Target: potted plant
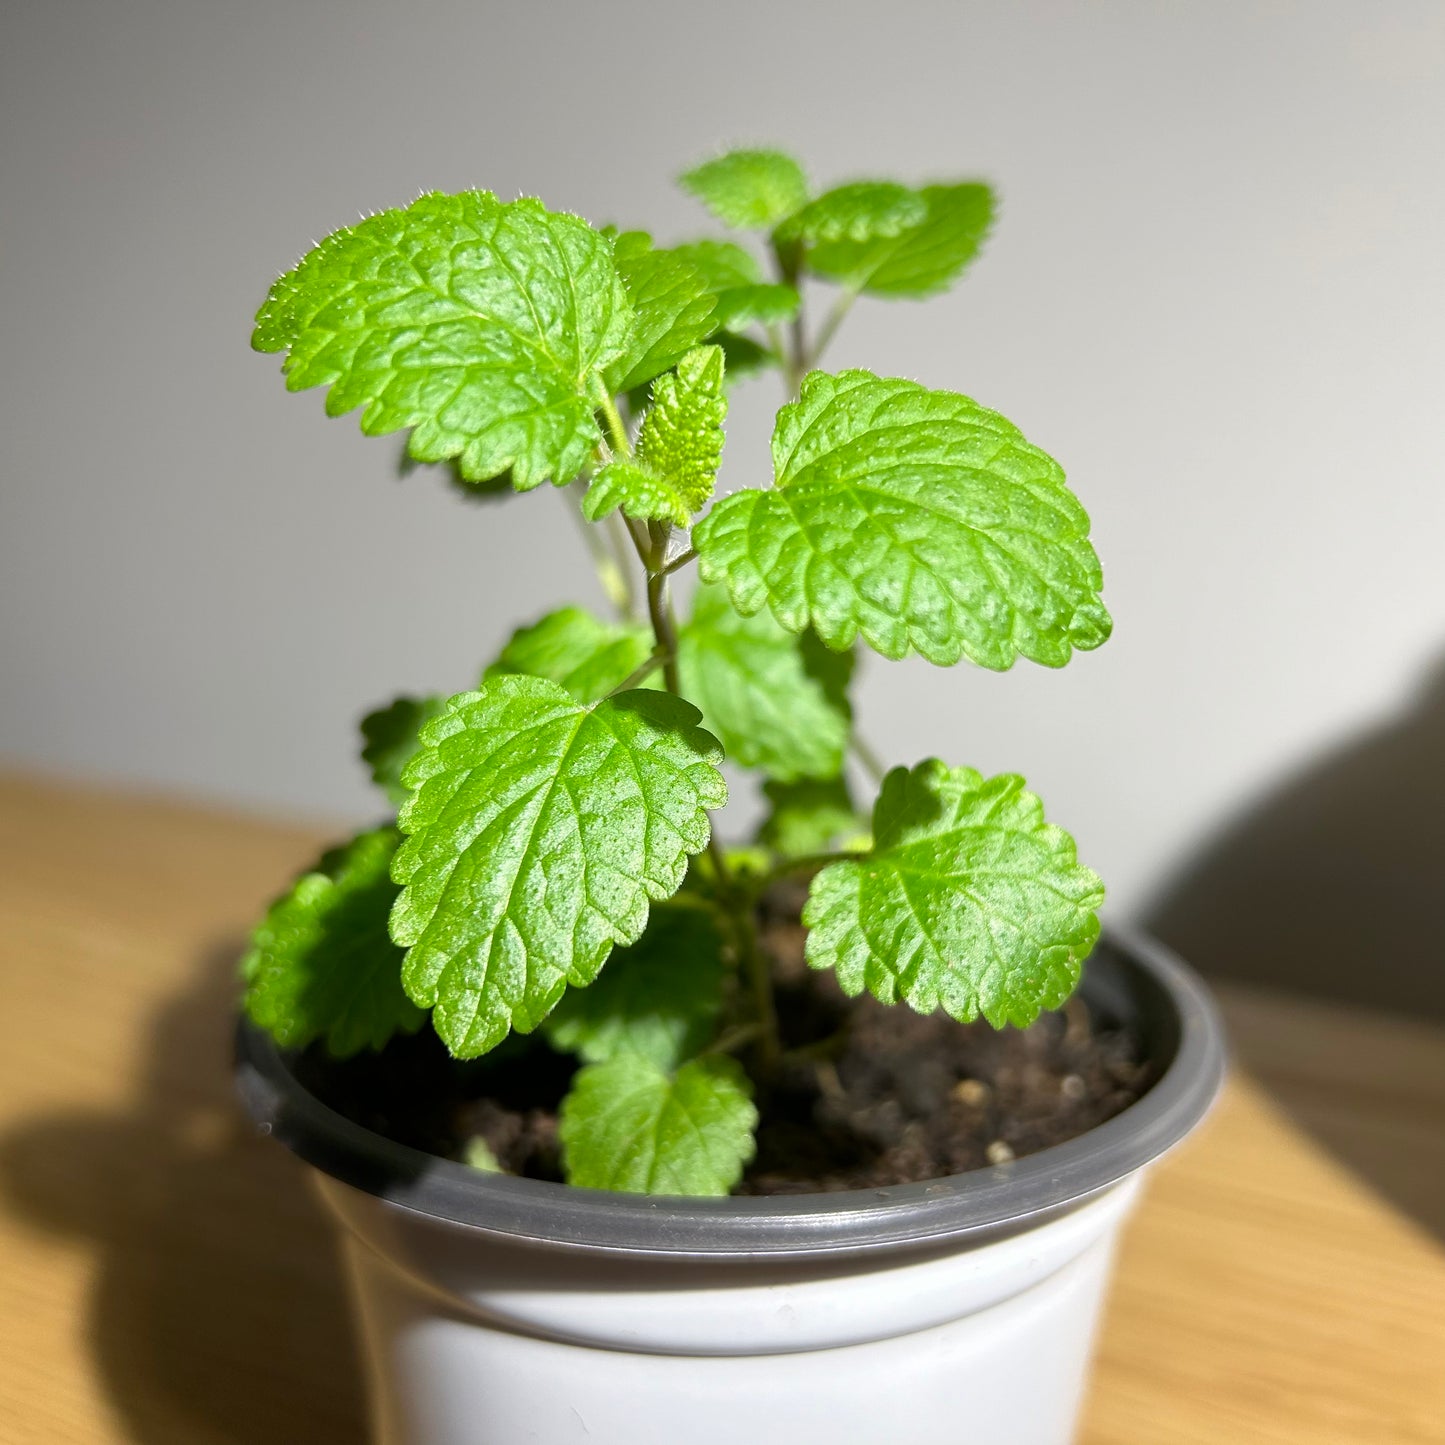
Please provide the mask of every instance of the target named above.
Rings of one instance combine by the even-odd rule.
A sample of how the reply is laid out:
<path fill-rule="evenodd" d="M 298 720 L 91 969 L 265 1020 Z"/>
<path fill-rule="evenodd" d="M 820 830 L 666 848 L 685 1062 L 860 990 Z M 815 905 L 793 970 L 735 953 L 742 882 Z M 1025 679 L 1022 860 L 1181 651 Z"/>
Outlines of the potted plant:
<path fill-rule="evenodd" d="M 974 258 L 994 213 L 986 185 L 853 182 L 814 194 L 795 160 L 775 151 L 731 151 L 681 178 L 724 226 L 762 234 L 772 273 L 738 240 L 671 245 L 481 191 L 428 195 L 331 235 L 274 284 L 256 320 L 255 347 L 284 354 L 288 388 L 325 387 L 331 416 L 359 409 L 366 434 L 409 431 L 408 452 L 476 495 L 564 488 L 582 519 L 613 617 L 568 605 L 519 630 L 469 687 L 450 696 L 399 699 L 364 719 L 364 759 L 398 811 L 325 856 L 268 911 L 245 958 L 239 1080 L 252 1115 L 308 1162 L 342 1226 L 376 1391 L 379 1438 L 386 1442 L 958 1441 L 1056 1445 L 1069 1437 L 1112 1242 L 1143 1168 L 1199 1121 L 1220 1081 L 1222 1037 L 1206 995 L 1184 967 L 1139 938 L 1098 942 L 1102 885 L 1021 779 L 934 760 L 882 773 L 855 734 L 847 694 L 856 651 L 1006 669 L 1020 658 L 1057 668 L 1110 635 L 1087 517 L 1056 462 L 999 414 L 956 392 L 817 363 L 857 296 L 920 298 L 945 290 Z M 783 374 L 769 485 L 715 496 L 730 385 L 768 367 Z M 714 828 L 725 760 L 762 775 L 768 818 L 748 847 L 725 847 Z M 802 296 L 822 283 L 837 289 L 825 321 L 810 329 Z M 850 754 L 877 789 L 865 817 L 844 777 Z M 697 581 L 679 612 L 674 587 L 694 569 Z"/>

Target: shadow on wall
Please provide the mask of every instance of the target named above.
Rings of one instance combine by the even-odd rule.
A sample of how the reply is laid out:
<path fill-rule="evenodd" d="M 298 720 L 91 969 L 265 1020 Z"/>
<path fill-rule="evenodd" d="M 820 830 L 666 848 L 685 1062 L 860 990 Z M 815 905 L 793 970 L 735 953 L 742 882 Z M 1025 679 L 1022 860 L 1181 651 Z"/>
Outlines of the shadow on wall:
<path fill-rule="evenodd" d="M 1445 664 L 1440 664 L 1401 717 L 1318 760 L 1237 819 L 1173 883 L 1148 922 L 1154 931 L 1220 985 L 1236 1056 L 1298 1124 L 1396 1206 L 1445 1239 L 1445 950 L 1440 933 L 1445 884 Z"/>
<path fill-rule="evenodd" d="M 1442 901 L 1445 897 L 1445 662 L 1442 658 L 1403 717 L 1327 755 L 1248 810 L 1181 871 L 1147 921 L 1152 930 L 1208 976 L 1445 1022 L 1445 946 L 1442 942 Z"/>
<path fill-rule="evenodd" d="M 93 1240 L 99 1256 L 88 1333 L 110 1396 L 136 1439 L 151 1445 L 358 1445 L 365 1437 L 365 1404 L 339 1262 L 331 1234 L 296 1162 L 243 1125 L 231 1093 L 226 1039 L 233 1006 L 236 947 L 216 951 L 205 961 L 195 990 L 158 1014 L 149 1043 L 145 1080 L 136 1098 L 112 1112 L 41 1116 L 0 1140 L 0 1187 L 30 1219 L 57 1233 Z"/>

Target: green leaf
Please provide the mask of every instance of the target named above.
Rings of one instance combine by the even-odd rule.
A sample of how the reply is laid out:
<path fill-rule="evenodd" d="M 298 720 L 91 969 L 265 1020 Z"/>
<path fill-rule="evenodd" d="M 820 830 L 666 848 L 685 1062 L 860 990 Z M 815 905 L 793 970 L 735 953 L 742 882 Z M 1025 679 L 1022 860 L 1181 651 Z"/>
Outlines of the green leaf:
<path fill-rule="evenodd" d="M 704 579 L 726 582 L 736 607 L 749 616 L 765 606 L 791 632 L 811 626 L 830 647 L 844 649 L 860 634 L 880 654 L 897 660 L 913 649 L 935 664 L 953 664 L 963 655 L 988 668 L 1007 669 L 1020 656 L 1054 667 L 1107 640 L 1112 623 L 1101 599 L 1102 572 L 1088 537 L 1088 519 L 1055 460 L 1028 442 L 1011 423 L 965 396 L 848 370 L 836 376 L 814 371 L 804 381 L 800 400 L 780 409 L 773 437 L 774 489 L 741 491 L 720 500 L 692 531 Z"/>
<path fill-rule="evenodd" d="M 549 212 L 534 198 L 501 203 L 488 191 L 455 194 L 428 193 L 405 209 L 388 210 L 330 236 L 276 282 L 258 315 L 252 344 L 260 351 L 288 351 L 285 371 L 289 390 L 329 385 L 326 412 L 337 416 L 362 406 L 361 428 L 372 436 L 411 426 L 410 452 L 420 462 L 457 458 L 463 477 L 480 482 L 509 471 L 517 490 L 570 481 L 586 463 L 601 436 L 594 418 L 595 393 L 603 372 L 623 354 L 632 335 L 632 314 L 607 241 L 578 217 Z"/>
<path fill-rule="evenodd" d="M 995 1026 L 1030 1024 L 1042 1010 L 1060 1006 L 1078 983 L 1082 963 L 1097 940 L 1103 889 L 1097 875 L 1077 862 L 1074 840 L 1060 828 L 1045 824 L 1041 801 L 1013 774 L 986 779 L 970 768 L 949 769 L 935 758 L 910 770 L 896 768 L 885 778 L 874 812 L 872 851 L 858 859 L 830 864 L 814 878 L 804 916 L 807 961 L 813 968 L 832 968 L 850 997 L 867 989 L 886 1004 L 903 999 L 922 1014 L 941 1009 L 963 1022 L 982 1016 Z"/>
<path fill-rule="evenodd" d="M 808 190 L 805 174 L 797 161 L 778 150 L 734 150 L 692 169 L 680 177 L 680 185 L 703 202 L 711 212 L 731 228 L 770 229 L 806 202 Z"/>
<path fill-rule="evenodd" d="M 596 474 L 582 502 L 583 515 L 594 522 L 620 508 L 626 516 L 636 519 L 666 519 L 685 526 L 690 518 L 690 511 L 675 486 L 666 478 L 653 473 L 633 460 L 617 460 L 609 463 Z"/>
<path fill-rule="evenodd" d="M 754 1152 L 753 1130 L 758 1122 L 747 1077 L 735 1059 L 715 1055 L 689 1062 L 672 1075 L 637 1054 L 626 1054 L 580 1069 L 562 1106 L 559 1130 L 568 1183 L 583 1187 L 656 1195 L 725 1195 L 737 1183 Z"/>
<path fill-rule="evenodd" d="M 798 242 L 811 246 L 826 242 L 866 242 L 879 238 L 896 237 L 923 221 L 927 213 L 927 204 L 919 194 L 898 183 L 882 181 L 860 181 L 836 187 L 810 202 L 778 227 L 778 240 L 785 243 Z"/>
<path fill-rule="evenodd" d="M 746 250 L 731 241 L 703 240 L 672 247 L 669 253 L 688 262 L 699 271 L 716 300 L 716 309 L 710 321 L 715 332 L 737 331 L 755 322 L 767 325 L 786 321 L 796 313 L 801 299 L 792 286 L 767 282 L 758 261 Z"/>
<path fill-rule="evenodd" d="M 714 316 L 717 302 L 701 272 L 685 258 L 665 249 L 654 249 L 648 233 L 636 231 L 619 234 L 614 243 L 614 261 L 626 287 L 635 315 L 634 337 L 626 353 L 607 372 L 611 392 L 632 391 L 671 367 L 715 329 Z"/>
<path fill-rule="evenodd" d="M 485 1173 L 506 1173 L 506 1171 L 485 1139 L 479 1136 L 473 1136 L 465 1145 L 462 1152 L 462 1162 L 472 1168 Z"/>
<path fill-rule="evenodd" d="M 733 606 L 724 587 L 702 585 L 697 589 L 691 617 L 679 633 L 678 664 L 682 692 L 702 709 L 706 726 L 719 737 L 729 758 L 743 766 L 761 768 L 780 779 L 836 776 L 841 769 L 852 723 L 845 692 L 852 665 L 851 653 L 831 654 L 811 637 L 801 638 L 783 629 L 765 611 L 746 618 Z"/>
<path fill-rule="evenodd" d="M 791 320 L 801 304 L 798 292 L 790 285 L 769 283 L 753 286 L 731 288 L 717 294 L 717 307 L 712 323 L 716 333 L 737 333 L 753 323 L 769 326 Z"/>
<path fill-rule="evenodd" d="M 741 380 L 779 364 L 779 359 L 776 353 L 747 337 L 721 332 L 713 340 L 725 354 L 725 386 L 729 391 Z"/>
<path fill-rule="evenodd" d="M 583 514 L 594 522 L 619 507 L 628 516 L 638 520 L 667 519 L 685 527 L 712 495 L 724 441 L 722 426 L 727 411 L 722 350 L 716 345 L 693 349 L 678 362 L 676 372 L 659 377 L 652 387 L 652 401 L 641 425 L 635 459 L 610 462 L 596 475 L 583 500 Z"/>
<path fill-rule="evenodd" d="M 708 345 L 694 349 L 678 360 L 676 372 L 658 378 L 652 389 L 652 402 L 640 428 L 637 451 L 638 460 L 649 469 L 673 480 L 690 511 L 698 510 L 712 494 L 724 440 L 722 428 L 728 408 L 723 391 L 724 357 L 720 347 Z"/>
<path fill-rule="evenodd" d="M 249 1017 L 285 1047 L 299 1048 L 323 1036 L 331 1054 L 343 1058 L 367 1048 L 380 1049 L 396 1031 L 415 1032 L 426 1018 L 407 996 L 401 984 L 402 954 L 387 933 L 387 919 L 398 891 L 388 872 L 399 839 L 396 830 L 389 827 L 361 834 L 342 847 L 328 852 L 275 903 L 255 931 L 240 968 L 247 985 L 243 1004 Z"/>
<path fill-rule="evenodd" d="M 671 247 L 670 253 L 689 262 L 702 274 L 708 286 L 714 293 L 763 283 L 765 279 L 763 269 L 754 255 L 736 242 L 705 238 Z"/>
<path fill-rule="evenodd" d="M 497 659 L 483 674 L 483 684 L 504 676 L 517 674 L 549 679 L 565 688 L 576 700 L 584 704 L 598 701 L 625 682 L 653 652 L 653 638 L 649 629 L 606 622 L 577 606 L 566 606 L 515 632 Z"/>
<path fill-rule="evenodd" d="M 892 237 L 834 241 L 818 245 L 808 253 L 807 266 L 815 273 L 840 282 L 854 290 L 882 297 L 922 298 L 945 290 L 975 257 L 992 224 L 995 208 L 993 192 L 982 183 L 964 183 L 925 187 L 918 193 L 927 206 L 924 220 Z"/>
<path fill-rule="evenodd" d="M 667 1070 L 695 1054 L 707 1042 L 721 1008 L 724 974 L 719 933 L 711 914 L 700 908 L 672 904 L 654 908 L 647 930 L 635 945 L 615 952 L 596 981 L 586 988 L 569 990 L 543 1025 L 549 1042 L 557 1049 L 578 1054 L 586 1063 L 600 1063 L 623 1054 L 636 1054 Z"/>
<path fill-rule="evenodd" d="M 840 839 L 850 838 L 866 831 L 866 826 L 859 817 L 844 775 L 829 779 L 802 779 L 790 782 L 768 779 L 763 786 L 763 793 L 772 808 L 758 831 L 758 841 L 785 858 L 801 858 L 826 851 L 836 845 Z"/>
<path fill-rule="evenodd" d="M 417 749 L 419 731 L 424 724 L 444 709 L 445 699 L 433 696 L 420 698 L 400 696 L 386 707 L 367 714 L 359 724 L 364 741 L 361 757 L 368 766 L 374 782 L 383 790 L 390 801 L 399 806 L 407 796 L 407 789 L 401 785 L 401 773 Z"/>
<path fill-rule="evenodd" d="M 531 1033 L 567 988 L 591 982 L 614 946 L 634 943 L 646 926 L 650 901 L 669 897 L 683 881 L 688 856 L 706 847 L 709 835 L 707 811 L 726 802 L 717 741 L 697 726 L 697 710 L 669 694 L 633 689 L 585 708 L 556 681 L 505 675 L 449 700 L 446 712 L 422 729 L 421 748 L 402 778 L 413 793 L 398 821 L 407 838 L 397 853 L 392 876 L 404 886 L 391 915 L 392 938 L 408 950 L 402 979 L 412 1000 L 433 1008 L 436 1030 L 457 1057 L 476 1057 L 500 1042 L 512 1028 Z"/>

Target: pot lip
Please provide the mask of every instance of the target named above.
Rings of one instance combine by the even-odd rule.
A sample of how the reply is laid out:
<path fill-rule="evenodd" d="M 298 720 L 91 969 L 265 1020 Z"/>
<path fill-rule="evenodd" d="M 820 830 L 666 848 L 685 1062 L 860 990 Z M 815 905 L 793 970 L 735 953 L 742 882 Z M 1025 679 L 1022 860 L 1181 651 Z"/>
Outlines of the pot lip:
<path fill-rule="evenodd" d="M 992 1240 L 1021 1232 L 1077 1207 L 1157 1159 L 1193 1129 L 1210 1110 L 1227 1070 L 1225 1034 L 1216 1006 L 1201 978 L 1163 945 L 1137 931 L 1113 928 L 1105 934 L 1111 953 L 1133 973 L 1132 993 L 1152 992 L 1170 1013 L 1173 1048 L 1156 1082 L 1133 1104 L 1083 1135 L 1006 1163 L 925 1182 L 820 1194 L 702 1198 L 630 1195 L 487 1173 L 394 1142 L 338 1114 L 298 1084 L 271 1038 L 242 1017 L 237 1030 L 236 1085 L 244 1106 L 262 1133 L 276 1138 L 317 1170 L 403 1211 L 514 1243 L 619 1255 L 648 1255 L 687 1259 L 855 1254 Z"/>

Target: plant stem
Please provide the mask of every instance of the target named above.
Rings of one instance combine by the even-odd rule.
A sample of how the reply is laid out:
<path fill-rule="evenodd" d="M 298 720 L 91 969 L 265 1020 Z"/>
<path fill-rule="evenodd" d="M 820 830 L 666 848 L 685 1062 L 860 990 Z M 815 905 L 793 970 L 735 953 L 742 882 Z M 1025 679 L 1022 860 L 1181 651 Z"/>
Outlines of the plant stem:
<path fill-rule="evenodd" d="M 599 386 L 596 396 L 598 408 L 602 413 L 607 427 L 609 445 L 614 453 L 623 457 L 631 457 L 632 449 L 627 430 L 613 397 L 603 387 Z"/>
<path fill-rule="evenodd" d="M 669 576 L 695 560 L 698 554 L 695 548 L 689 546 L 684 552 L 680 553 L 665 564 L 661 569 L 662 575 Z"/>
<path fill-rule="evenodd" d="M 845 1024 L 832 1033 L 809 1044 L 788 1050 L 785 1057 L 789 1062 L 812 1063 L 835 1060 L 842 1053 L 847 1043 L 850 1031 L 848 1025 Z"/>
<path fill-rule="evenodd" d="M 646 528 L 634 523 L 628 528 L 647 576 L 646 595 L 649 620 L 653 630 L 657 651 L 662 654 L 665 686 L 669 692 L 680 695 L 676 657 L 678 644 L 676 623 L 671 604 L 668 574 L 660 559 L 665 556 L 672 524 L 654 521 L 647 524 Z"/>
<path fill-rule="evenodd" d="M 637 603 L 636 590 L 633 585 L 630 564 L 630 554 L 625 527 L 619 514 L 614 512 L 607 515 L 600 524 L 614 565 L 625 580 L 627 591 L 627 605 L 624 615 L 628 622 L 637 621 Z M 598 525 L 590 523 L 583 522 L 590 527 Z"/>
<path fill-rule="evenodd" d="M 761 1072 L 764 1080 L 774 1073 L 782 1054 L 769 965 L 759 946 L 754 924 L 752 895 L 737 886 L 716 833 L 710 830 L 708 851 L 718 877 L 718 891 L 727 904 L 724 910 L 740 965 L 749 982 L 753 998 Z M 645 572 L 647 609 L 656 644 L 649 668 L 660 660 L 666 690 L 681 696 L 677 663 L 678 635 L 670 597 L 669 574 L 686 558 L 665 562 L 673 524 L 654 520 L 645 525 L 628 519 L 627 529 Z M 610 446 L 619 455 L 630 456 L 631 448 L 626 429 L 613 398 L 599 394 L 598 405 L 607 427 Z"/>
<path fill-rule="evenodd" d="M 665 667 L 668 655 L 658 646 L 645 661 L 608 693 L 609 697 L 634 688 L 661 667 Z"/>
<path fill-rule="evenodd" d="M 658 649 L 663 655 L 663 671 L 665 686 L 670 693 L 681 694 L 677 666 L 677 640 L 676 627 L 670 603 L 668 580 L 664 572 L 649 571 L 647 583 L 647 598 L 648 612 Z"/>
<path fill-rule="evenodd" d="M 806 371 L 815 367 L 857 298 L 858 293 L 850 289 L 844 289 L 836 300 L 819 329 L 805 363 L 800 369 Z"/>
<path fill-rule="evenodd" d="M 833 862 L 859 858 L 860 854 L 834 850 L 829 850 L 782 861 L 758 878 L 755 885 L 755 891 L 760 893 L 772 884 L 796 872 L 822 867 Z"/>
<path fill-rule="evenodd" d="M 790 394 L 795 398 L 799 395 L 802 381 L 807 369 L 807 356 L 806 325 L 804 309 L 801 303 L 792 320 L 790 329 L 791 339 Z"/>
<path fill-rule="evenodd" d="M 751 900 L 743 899 L 731 915 L 734 919 L 741 964 L 750 984 L 758 1029 L 758 1047 L 760 1070 L 764 1081 L 776 1073 L 782 1054 L 778 1021 L 769 962 L 759 946 L 754 927 Z"/>
<path fill-rule="evenodd" d="M 585 493 L 587 483 L 580 479 L 570 484 L 566 489 L 576 505 L 569 506 L 568 510 L 579 528 L 603 590 L 615 610 L 627 621 L 636 619 L 636 600 L 630 571 L 618 556 L 610 538 L 601 533 L 580 511 L 581 498 Z"/>
<path fill-rule="evenodd" d="M 799 295 L 799 306 L 792 319 L 789 331 L 791 345 L 779 349 L 785 381 L 790 398 L 796 397 L 799 392 L 807 354 L 805 308 L 803 303 L 800 276 L 802 257 L 801 246 L 797 244 L 781 245 L 775 242 L 773 249 L 779 277 L 782 283 L 795 289 Z"/>
<path fill-rule="evenodd" d="M 850 747 L 859 762 L 875 784 L 881 783 L 888 770 L 872 747 L 855 731 L 850 738 Z"/>
<path fill-rule="evenodd" d="M 756 1039 L 760 1032 L 758 1024 L 744 1024 L 727 1030 L 700 1052 L 699 1057 L 715 1054 L 730 1052 Z"/>

